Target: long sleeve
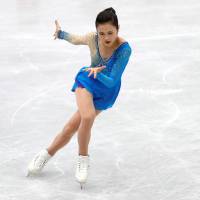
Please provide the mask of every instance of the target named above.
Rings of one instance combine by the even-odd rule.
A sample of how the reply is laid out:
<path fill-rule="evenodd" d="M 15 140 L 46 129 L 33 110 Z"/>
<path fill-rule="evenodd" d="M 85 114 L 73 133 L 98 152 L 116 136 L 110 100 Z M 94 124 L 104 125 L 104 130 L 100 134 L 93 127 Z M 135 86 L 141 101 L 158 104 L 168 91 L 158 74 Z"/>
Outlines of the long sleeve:
<path fill-rule="evenodd" d="M 109 76 L 105 75 L 103 72 L 97 73 L 97 77 L 96 78 L 103 83 L 106 87 L 111 88 L 120 80 L 123 72 L 128 62 L 129 58 L 131 54 L 131 48 L 128 46 L 120 52 L 118 52 L 117 58 L 112 67 L 112 68 L 111 72 Z"/>
<path fill-rule="evenodd" d="M 58 33 L 58 37 L 59 39 L 63 39 L 75 45 L 88 45 L 89 43 L 89 41 L 93 34 L 93 32 L 88 33 L 84 35 L 79 35 L 73 34 L 60 30 Z"/>

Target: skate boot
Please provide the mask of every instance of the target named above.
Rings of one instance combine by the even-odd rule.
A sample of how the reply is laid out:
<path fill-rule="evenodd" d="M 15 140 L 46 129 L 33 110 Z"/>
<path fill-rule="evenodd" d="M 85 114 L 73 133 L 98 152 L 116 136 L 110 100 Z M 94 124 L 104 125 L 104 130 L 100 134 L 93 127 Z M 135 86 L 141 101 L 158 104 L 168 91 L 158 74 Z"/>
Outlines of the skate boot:
<path fill-rule="evenodd" d="M 43 168 L 52 156 L 50 155 L 46 149 L 45 149 L 41 151 L 36 155 L 35 156 L 29 164 L 28 167 L 28 171 L 27 176 L 31 175 L 35 175 L 41 172 Z"/>
<path fill-rule="evenodd" d="M 77 161 L 76 172 L 75 176 L 77 181 L 80 183 L 80 184 L 82 190 L 83 186 L 86 182 L 88 176 L 89 162 L 89 156 L 85 156 L 79 155 Z"/>

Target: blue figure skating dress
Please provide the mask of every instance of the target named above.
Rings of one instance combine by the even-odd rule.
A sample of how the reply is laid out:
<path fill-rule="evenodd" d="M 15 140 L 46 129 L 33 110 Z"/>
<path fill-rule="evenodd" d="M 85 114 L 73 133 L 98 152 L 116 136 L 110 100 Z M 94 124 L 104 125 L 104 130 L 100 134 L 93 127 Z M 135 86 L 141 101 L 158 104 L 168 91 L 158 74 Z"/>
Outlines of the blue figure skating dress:
<path fill-rule="evenodd" d="M 80 69 L 75 77 L 75 81 L 71 89 L 73 93 L 77 87 L 83 87 L 87 89 L 91 93 L 93 97 L 93 102 L 96 110 L 105 110 L 113 106 L 116 100 L 120 90 L 121 84 L 121 77 L 124 70 L 127 64 L 132 51 L 130 45 L 126 42 L 122 43 L 113 53 L 110 58 L 106 59 L 106 60 L 102 58 L 99 51 L 98 38 L 98 34 L 95 32 L 91 32 L 85 35 L 81 36 L 73 34 L 60 30 L 58 33 L 58 38 L 63 39 L 73 44 L 78 45 L 88 45 L 90 50 L 91 60 L 91 66 L 84 66 Z M 105 66 L 107 67 L 97 74 L 96 78 L 94 78 L 93 73 L 89 78 L 88 76 L 89 72 L 84 69 L 90 67 L 98 67 L 100 66 Z"/>

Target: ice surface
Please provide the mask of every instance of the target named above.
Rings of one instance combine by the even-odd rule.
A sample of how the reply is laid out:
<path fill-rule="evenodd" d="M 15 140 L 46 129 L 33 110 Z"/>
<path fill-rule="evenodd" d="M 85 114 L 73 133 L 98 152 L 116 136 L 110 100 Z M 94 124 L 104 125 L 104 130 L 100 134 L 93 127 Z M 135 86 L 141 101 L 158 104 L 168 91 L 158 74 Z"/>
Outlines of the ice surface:
<path fill-rule="evenodd" d="M 66 199 L 107 200 L 120 200 L 124 199 L 137 200 L 200 200 L 200 65 L 200 0 L 153 0 L 149 1 L 143 0 L 130 1 L 126 0 L 106 1 L 84 0 L 80 1 L 54 0 L 9 0 L 1 2 L 0 11 L 0 108 L 0 200 L 62 200 Z M 116 103 L 113 108 L 101 113 L 97 118 L 93 127 L 90 148 L 91 163 L 90 174 L 85 190 L 81 191 L 79 186 L 74 178 L 74 168 L 77 152 L 77 140 L 75 135 L 68 145 L 58 152 L 45 168 L 42 174 L 36 177 L 29 178 L 25 177 L 27 165 L 36 153 L 47 146 L 61 129 L 70 117 L 77 110 L 74 93 L 70 91 L 75 76 L 79 68 L 90 63 L 89 49 L 84 46 L 74 46 L 64 41 L 52 39 L 55 27 L 54 20 L 58 19 L 63 30 L 70 32 L 83 34 L 95 30 L 94 21 L 98 12 L 111 5 L 116 9 L 120 24 L 120 36 L 128 40 L 133 50 L 133 54 L 124 74 L 121 91 Z"/>

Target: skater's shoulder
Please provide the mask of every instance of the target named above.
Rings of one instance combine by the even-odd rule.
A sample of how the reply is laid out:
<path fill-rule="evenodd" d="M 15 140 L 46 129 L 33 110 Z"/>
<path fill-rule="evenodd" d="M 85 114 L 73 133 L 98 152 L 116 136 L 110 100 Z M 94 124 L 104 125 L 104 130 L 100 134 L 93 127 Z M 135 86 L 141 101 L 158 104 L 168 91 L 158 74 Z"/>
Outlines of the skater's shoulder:
<path fill-rule="evenodd" d="M 97 33 L 94 31 L 90 31 L 92 32 L 88 32 L 86 35 L 89 46 L 93 47 L 94 46 L 95 46 L 96 37 Z"/>
<path fill-rule="evenodd" d="M 95 38 L 96 32 L 94 31 L 90 31 L 92 32 L 87 32 L 86 35 L 87 37 L 93 39 L 91 38 Z"/>

